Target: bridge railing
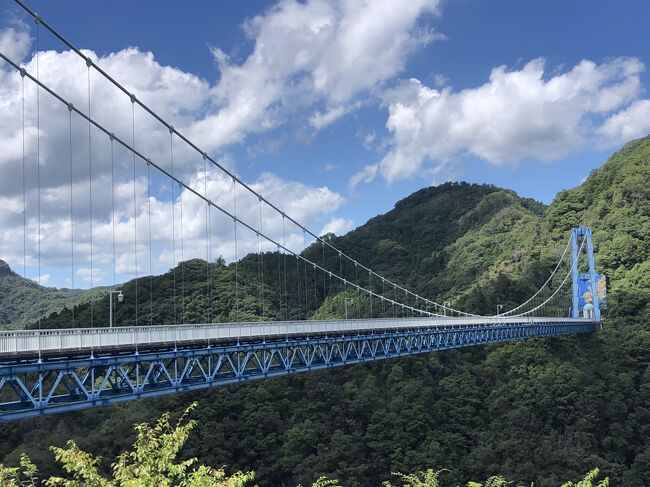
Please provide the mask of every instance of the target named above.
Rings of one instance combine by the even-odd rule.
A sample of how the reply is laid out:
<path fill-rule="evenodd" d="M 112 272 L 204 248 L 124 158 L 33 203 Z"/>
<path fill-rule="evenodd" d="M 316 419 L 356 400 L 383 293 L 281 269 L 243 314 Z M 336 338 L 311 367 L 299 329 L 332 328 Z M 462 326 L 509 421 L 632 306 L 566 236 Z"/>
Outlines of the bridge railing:
<path fill-rule="evenodd" d="M 252 339 L 275 339 L 287 336 L 304 336 L 330 334 L 347 334 L 359 331 L 414 328 L 462 326 L 467 327 L 495 324 L 521 324 L 567 322 L 567 318 L 534 318 L 530 317 L 438 318 L 417 317 L 396 319 L 389 318 L 321 321 L 294 321 L 260 322 L 161 326 L 63 329 L 55 330 L 21 330 L 0 332 L 0 356 L 82 350 L 132 348 L 157 345 L 169 347 L 194 342 L 244 341 Z"/>

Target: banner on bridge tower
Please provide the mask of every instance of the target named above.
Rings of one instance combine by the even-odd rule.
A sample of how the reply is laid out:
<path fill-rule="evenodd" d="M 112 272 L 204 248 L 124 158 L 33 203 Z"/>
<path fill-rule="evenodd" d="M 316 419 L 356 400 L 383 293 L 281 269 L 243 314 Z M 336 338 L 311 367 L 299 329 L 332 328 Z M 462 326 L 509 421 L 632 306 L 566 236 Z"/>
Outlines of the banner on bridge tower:
<path fill-rule="evenodd" d="M 590 281 L 581 279 L 578 284 L 579 292 L 579 308 L 581 309 L 588 303 L 593 303 L 593 295 Z M 601 306 L 606 305 L 607 295 L 606 276 L 600 274 L 596 274 L 596 279 L 598 296 L 599 302 Z"/>

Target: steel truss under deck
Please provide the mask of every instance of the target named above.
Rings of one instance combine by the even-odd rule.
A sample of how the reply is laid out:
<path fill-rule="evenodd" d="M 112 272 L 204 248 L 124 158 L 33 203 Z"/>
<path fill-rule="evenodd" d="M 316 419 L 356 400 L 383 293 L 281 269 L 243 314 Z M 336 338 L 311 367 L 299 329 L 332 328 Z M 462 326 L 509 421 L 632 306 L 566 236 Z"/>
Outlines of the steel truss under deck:
<path fill-rule="evenodd" d="M 217 345 L 196 345 L 192 347 L 142 352 L 112 353 L 25 360 L 0 366 L 0 421 L 71 411 L 132 400 L 278 376 L 434 351 L 538 337 L 556 336 L 594 331 L 599 323 L 566 319 L 565 323 L 543 323 L 499 324 L 387 330 L 379 333 L 366 333 L 284 339 L 273 341 L 266 340 Z"/>

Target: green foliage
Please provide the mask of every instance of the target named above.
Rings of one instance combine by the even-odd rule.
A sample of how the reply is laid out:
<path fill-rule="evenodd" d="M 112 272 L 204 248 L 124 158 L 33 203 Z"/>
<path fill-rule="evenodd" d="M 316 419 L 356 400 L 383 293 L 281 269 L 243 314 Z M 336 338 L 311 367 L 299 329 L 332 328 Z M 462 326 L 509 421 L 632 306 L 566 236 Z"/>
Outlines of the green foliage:
<path fill-rule="evenodd" d="M 513 484 L 500 476 L 494 476 L 487 479 L 486 483 L 480 483 L 471 481 L 467 483 L 467 487 L 506 487 Z"/>
<path fill-rule="evenodd" d="M 0 463 L 0 486 L 5 487 L 35 487 L 37 484 L 38 469 L 31 461 L 26 454 L 21 454 L 20 459 L 20 467 L 6 467 Z"/>
<path fill-rule="evenodd" d="M 435 471 L 429 468 L 428 470 L 414 474 L 403 474 L 398 472 L 392 474 L 400 479 L 403 487 L 441 487 L 439 480 L 439 476 L 444 470 Z M 395 487 L 389 481 L 386 481 L 381 484 L 385 487 Z"/>
<path fill-rule="evenodd" d="M 312 485 L 312 487 L 340 487 L 340 485 L 338 481 L 333 479 L 330 479 L 324 476 L 322 476 L 317 479 Z"/>
<path fill-rule="evenodd" d="M 170 413 L 166 412 L 152 425 L 141 423 L 135 425 L 136 439 L 131 450 L 121 453 L 112 465 L 113 478 L 106 478 L 100 471 L 101 458 L 81 450 L 74 441 L 68 441 L 66 448 L 51 447 L 56 460 L 62 467 L 68 478 L 53 475 L 42 483 L 49 487 L 243 487 L 255 478 L 253 473 L 238 472 L 227 478 L 223 468 L 217 469 L 204 465 L 196 466 L 196 458 L 180 461 L 176 459 L 196 425 L 196 420 L 187 420 L 187 416 L 197 407 L 194 402 L 185 411 L 174 427 L 170 422 Z M 6 467 L 0 463 L 0 487 L 36 487 L 39 483 L 38 470 L 26 454 L 22 454 L 19 467 Z M 393 473 L 400 481 L 402 487 L 442 487 L 439 474 L 449 471 L 428 469 L 414 474 Z M 561 487 L 609 487 L 609 478 L 604 479 L 597 484 L 592 483 L 598 478 L 598 469 L 594 469 L 581 481 L 576 484 L 569 482 Z M 506 487 L 513 484 L 500 476 L 492 476 L 484 483 L 469 481 L 466 487 Z M 321 475 L 311 487 L 341 487 L 339 481 Z M 397 487 L 385 480 L 381 485 L 385 487 Z"/>
<path fill-rule="evenodd" d="M 562 487 L 609 487 L 609 477 L 597 482 L 597 479 L 599 475 L 599 470 L 596 468 L 587 474 L 584 479 L 576 483 L 570 481 L 562 485 Z"/>
<path fill-rule="evenodd" d="M 96 288 L 91 290 L 59 289 L 43 287 L 29 279 L 24 278 L 12 271 L 4 261 L 0 260 L 0 328 L 21 328 L 41 318 L 51 316 L 63 310 L 72 309 L 76 306 L 104 296 L 112 288 L 104 287 Z"/>
<path fill-rule="evenodd" d="M 51 476 L 43 483 L 50 487 L 242 487 L 253 479 L 253 473 L 238 472 L 229 477 L 225 474 L 224 469 L 217 469 L 203 465 L 197 466 L 196 458 L 180 461 L 176 460 L 197 422 L 187 419 L 187 415 L 196 407 L 195 402 L 187 409 L 175 426 L 171 426 L 169 413 L 163 414 L 153 426 L 143 423 L 135 425 L 136 437 L 132 450 L 120 454 L 112 466 L 113 474 L 111 479 L 104 476 L 100 469 L 101 458 L 81 450 L 73 440 L 68 441 L 66 448 L 51 447 L 57 462 L 61 464 L 66 476 Z M 0 465 L 0 485 L 10 487 L 36 485 L 37 470 L 26 455 L 22 455 L 20 468 L 8 468 Z"/>

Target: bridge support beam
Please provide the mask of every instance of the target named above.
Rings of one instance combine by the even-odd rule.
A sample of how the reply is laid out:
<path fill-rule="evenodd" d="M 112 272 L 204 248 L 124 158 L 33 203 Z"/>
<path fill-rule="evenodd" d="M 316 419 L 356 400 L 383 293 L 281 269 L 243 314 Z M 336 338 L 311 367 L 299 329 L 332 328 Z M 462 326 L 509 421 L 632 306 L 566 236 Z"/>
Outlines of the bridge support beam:
<path fill-rule="evenodd" d="M 589 272 L 589 276 L 592 293 L 592 301 L 594 309 L 594 319 L 599 322 L 601 321 L 600 306 L 598 292 L 598 288 L 597 275 L 595 265 L 595 261 L 593 249 L 592 234 L 591 228 L 585 228 L 585 235 L 587 250 Z"/>
<path fill-rule="evenodd" d="M 580 314 L 579 303 L 579 282 L 578 284 L 579 277 L 578 273 L 579 255 L 578 256 L 579 248 L 578 244 L 579 236 L 579 232 L 582 227 L 571 229 L 571 260 L 572 266 L 571 270 L 572 280 L 572 295 L 571 318 L 579 318 Z"/>
<path fill-rule="evenodd" d="M 588 281 L 590 285 L 592 293 L 592 302 L 594 309 L 594 320 L 600 322 L 601 317 L 598 290 L 598 285 L 591 228 L 580 226 L 571 230 L 572 266 L 572 302 L 571 315 L 574 319 L 580 317 L 579 296 L 579 281 Z M 583 275 L 579 273 L 579 242 L 582 237 L 586 250 L 588 265 L 588 275 Z"/>

